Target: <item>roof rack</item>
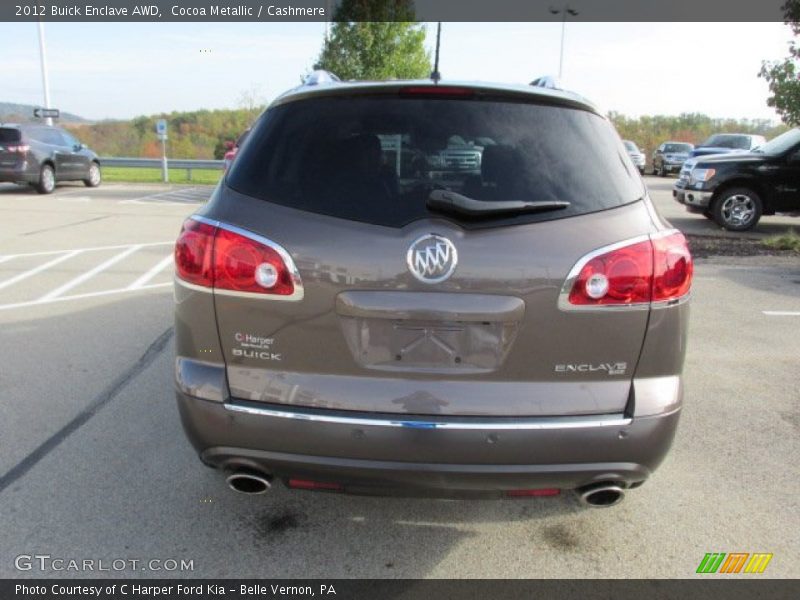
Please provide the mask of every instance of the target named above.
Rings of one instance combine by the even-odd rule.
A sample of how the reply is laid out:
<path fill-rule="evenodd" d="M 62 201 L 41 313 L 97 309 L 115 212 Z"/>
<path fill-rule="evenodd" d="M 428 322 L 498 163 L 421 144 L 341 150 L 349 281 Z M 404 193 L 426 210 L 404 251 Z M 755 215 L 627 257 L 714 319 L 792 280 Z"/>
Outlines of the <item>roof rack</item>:
<path fill-rule="evenodd" d="M 303 85 L 308 86 L 312 86 L 322 84 L 336 83 L 341 81 L 339 77 L 329 71 L 319 69 L 321 70 L 316 70 L 309 74 L 304 80 Z"/>
<path fill-rule="evenodd" d="M 560 90 L 562 89 L 560 83 L 556 77 L 547 75 L 538 78 L 532 81 L 529 85 L 536 87 L 540 87 L 544 88 Z"/>

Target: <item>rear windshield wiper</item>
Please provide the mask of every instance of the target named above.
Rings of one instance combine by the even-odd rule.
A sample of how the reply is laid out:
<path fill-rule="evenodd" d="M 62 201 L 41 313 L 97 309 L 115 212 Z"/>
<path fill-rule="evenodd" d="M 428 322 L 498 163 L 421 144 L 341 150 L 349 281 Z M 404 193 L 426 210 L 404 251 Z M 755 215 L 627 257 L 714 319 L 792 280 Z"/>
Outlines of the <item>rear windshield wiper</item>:
<path fill-rule="evenodd" d="M 493 215 L 506 213 L 537 212 L 565 209 L 571 205 L 566 201 L 526 201 L 518 200 L 496 201 L 486 201 L 471 198 L 449 190 L 436 189 L 431 192 L 427 199 L 427 207 L 434 210 L 446 211 L 471 216 Z"/>

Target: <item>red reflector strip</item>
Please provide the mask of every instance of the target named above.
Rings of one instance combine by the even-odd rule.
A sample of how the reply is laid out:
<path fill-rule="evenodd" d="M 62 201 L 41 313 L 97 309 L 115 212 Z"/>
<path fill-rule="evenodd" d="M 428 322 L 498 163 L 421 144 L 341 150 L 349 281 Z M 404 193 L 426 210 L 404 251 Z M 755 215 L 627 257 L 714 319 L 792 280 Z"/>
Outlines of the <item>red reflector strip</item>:
<path fill-rule="evenodd" d="M 399 92 L 402 95 L 416 95 L 439 96 L 455 96 L 466 97 L 474 95 L 474 91 L 468 88 L 451 86 L 430 85 L 432 86 L 412 86 L 401 88 Z"/>
<path fill-rule="evenodd" d="M 311 480 L 297 479 L 289 479 L 288 484 L 290 488 L 298 489 L 315 490 L 338 491 L 343 491 L 344 487 L 339 483 L 315 481 Z"/>
<path fill-rule="evenodd" d="M 506 495 L 510 497 L 533 497 L 556 496 L 560 494 L 560 489 L 556 488 L 544 488 L 540 489 L 529 489 L 507 490 Z"/>

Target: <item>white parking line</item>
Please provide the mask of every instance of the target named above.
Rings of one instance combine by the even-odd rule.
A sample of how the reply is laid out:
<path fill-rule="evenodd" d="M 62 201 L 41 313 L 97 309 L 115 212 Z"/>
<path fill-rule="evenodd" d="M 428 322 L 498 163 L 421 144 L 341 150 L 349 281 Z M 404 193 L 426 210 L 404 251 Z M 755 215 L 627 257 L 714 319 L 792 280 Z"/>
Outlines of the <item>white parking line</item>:
<path fill-rule="evenodd" d="M 114 256 L 93 268 L 52 291 L 39 298 L 39 302 L 45 302 L 61 296 L 65 292 L 80 284 L 137 251 L 143 246 L 138 245 L 130 247 L 126 250 Z"/>
<path fill-rule="evenodd" d="M 167 190 L 167 191 L 149 195 L 143 196 L 136 198 L 121 200 L 118 202 L 119 204 L 138 203 L 142 201 L 150 199 L 157 198 L 174 193 L 176 190 Z"/>
<path fill-rule="evenodd" d="M 28 278 L 49 268 L 67 260 L 82 252 L 82 250 L 74 250 L 56 258 L 32 269 L 18 274 L 0 283 L 0 289 L 3 289 L 18 282 Z M 22 257 L 26 255 L 18 255 Z M 14 258 L 12 256 L 7 258 Z"/>
<path fill-rule="evenodd" d="M 133 244 L 122 244 L 120 245 L 115 245 L 91 247 L 65 250 L 47 251 L 6 255 L 0 256 L 0 261 L 7 260 L 14 258 L 36 256 L 41 256 L 57 254 L 62 254 L 72 252 L 85 252 L 125 248 L 129 248 Z M 158 242 L 135 244 L 139 247 L 147 247 L 165 245 L 173 245 L 175 241 L 168 241 L 164 242 Z"/>
<path fill-rule="evenodd" d="M 41 305 L 59 302 L 103 296 L 115 294 L 161 288 L 172 286 L 172 283 L 161 283 L 142 286 L 133 291 L 127 288 L 120 288 L 95 292 L 66 296 L 61 296 L 47 300 L 39 299 L 31 301 L 0 305 L 0 310 L 3 310 Z"/>
<path fill-rule="evenodd" d="M 132 290 L 138 289 L 142 287 L 160 272 L 169 264 L 173 261 L 173 255 L 170 254 L 165 257 L 149 270 L 132 283 L 127 289 Z"/>
<path fill-rule="evenodd" d="M 128 204 L 147 205 L 156 203 L 160 205 L 185 205 L 188 203 L 202 203 L 208 201 L 212 191 L 204 187 L 192 187 L 188 188 L 177 188 L 166 191 L 130 199 L 119 200 L 118 204 Z"/>
<path fill-rule="evenodd" d="M 769 316 L 800 316 L 800 311 L 762 311 L 763 314 Z"/>

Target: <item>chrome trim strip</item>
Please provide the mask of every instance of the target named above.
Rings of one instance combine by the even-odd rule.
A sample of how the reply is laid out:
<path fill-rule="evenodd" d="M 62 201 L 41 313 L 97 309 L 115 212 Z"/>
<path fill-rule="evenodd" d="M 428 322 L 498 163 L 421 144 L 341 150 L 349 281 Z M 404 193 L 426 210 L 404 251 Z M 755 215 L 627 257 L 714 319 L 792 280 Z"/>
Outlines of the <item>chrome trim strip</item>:
<path fill-rule="evenodd" d="M 548 417 L 498 421 L 486 420 L 479 417 L 468 421 L 409 419 L 403 419 L 400 415 L 397 419 L 362 417 L 298 412 L 230 403 L 224 403 L 225 408 L 230 411 L 251 415 L 299 420 L 330 424 L 423 429 L 469 430 L 549 430 L 606 427 L 623 427 L 631 424 L 632 420 L 620 414 L 565 417 Z"/>
<path fill-rule="evenodd" d="M 563 311 L 568 312 L 625 312 L 637 310 L 648 310 L 652 308 L 663 308 L 686 302 L 689 298 L 690 292 L 677 299 L 665 301 L 610 305 L 572 305 L 569 301 L 569 294 L 575 282 L 583 267 L 594 258 L 603 254 L 631 245 L 668 236 L 677 233 L 682 233 L 677 229 L 672 228 L 635 237 L 599 248 L 590 252 L 577 261 L 570 271 L 561 289 L 558 299 L 558 308 Z"/>
<path fill-rule="evenodd" d="M 668 308 L 684 304 L 691 298 L 691 290 L 684 295 L 678 298 L 669 300 L 652 302 L 650 306 L 654 309 L 659 309 Z"/>
<path fill-rule="evenodd" d="M 175 275 L 174 278 L 174 283 L 183 287 L 196 291 L 208 293 L 213 293 L 213 288 L 202 286 L 188 282 Z"/>
<path fill-rule="evenodd" d="M 281 245 L 265 237 L 245 229 L 216 220 L 211 219 L 198 215 L 191 215 L 190 219 L 235 233 L 269 247 L 281 257 L 291 276 L 294 288 L 294 292 L 290 295 L 283 295 L 225 290 L 213 288 L 214 294 L 227 296 L 275 301 L 301 301 L 304 296 L 304 288 L 300 274 L 292 257 Z"/>

